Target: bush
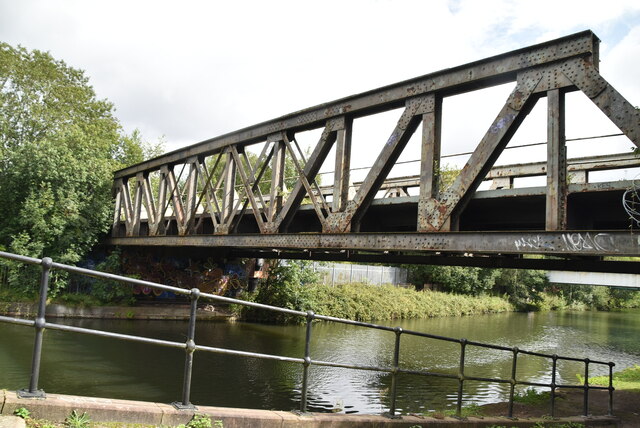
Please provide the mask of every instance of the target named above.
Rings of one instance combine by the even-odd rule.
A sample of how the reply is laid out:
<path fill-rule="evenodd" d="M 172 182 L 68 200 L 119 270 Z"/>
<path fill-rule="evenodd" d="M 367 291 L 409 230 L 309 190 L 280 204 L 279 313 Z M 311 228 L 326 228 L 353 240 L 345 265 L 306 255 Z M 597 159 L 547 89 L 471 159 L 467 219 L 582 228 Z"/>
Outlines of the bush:
<path fill-rule="evenodd" d="M 518 310 L 536 310 L 543 303 L 543 292 L 549 284 L 544 271 L 530 270 L 506 269 L 500 269 L 495 281 L 494 289 L 498 292 L 503 293 Z"/>
<path fill-rule="evenodd" d="M 285 264 L 281 261 L 276 261 L 268 268 L 268 277 L 260 285 L 256 294 L 249 297 L 252 301 L 283 308 L 304 311 L 312 309 L 314 296 L 309 286 L 319 280 L 319 275 L 310 268 L 311 262 L 305 261 L 289 261 Z M 246 307 L 241 307 L 241 311 L 244 318 L 249 320 L 282 323 L 296 322 L 298 317 L 286 314 Z"/>
<path fill-rule="evenodd" d="M 470 267 L 452 266 L 410 265 L 409 267 L 411 279 L 414 283 L 421 284 L 429 283 L 435 285 L 438 290 L 461 294 L 478 295 L 485 293 L 491 290 L 494 285 L 498 270 L 492 269 Z"/>
<path fill-rule="evenodd" d="M 379 286 L 363 284 L 344 284 L 333 287 L 316 284 L 304 285 L 288 282 L 263 288 L 251 298 L 252 301 L 304 311 L 311 310 L 319 314 L 361 321 L 384 320 L 466 315 L 502 312 L 513 310 L 513 306 L 506 300 L 498 297 L 482 296 L 478 297 L 458 295 L 429 291 L 419 292 L 414 290 L 387 285 Z M 288 316 L 269 311 L 257 310 L 249 308 L 240 310 L 244 319 L 283 323 L 292 322 L 304 322 L 304 317 Z"/>

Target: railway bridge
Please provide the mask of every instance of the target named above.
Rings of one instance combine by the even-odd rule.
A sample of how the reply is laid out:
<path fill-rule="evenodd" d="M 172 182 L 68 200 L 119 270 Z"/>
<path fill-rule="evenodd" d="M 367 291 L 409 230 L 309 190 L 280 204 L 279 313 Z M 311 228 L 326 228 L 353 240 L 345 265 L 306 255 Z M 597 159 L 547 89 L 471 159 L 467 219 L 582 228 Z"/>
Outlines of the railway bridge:
<path fill-rule="evenodd" d="M 640 165 L 640 112 L 605 80 L 599 71 L 599 40 L 590 30 L 322 104 L 192 145 L 116 172 L 114 181 L 115 207 L 110 245 L 222 249 L 232 256 L 306 258 L 324 260 L 375 261 L 634 273 L 640 272 L 640 249 L 638 187 L 631 179 Z M 461 168 L 447 169 L 447 153 L 452 149 L 443 143 L 443 104 L 452 97 L 509 83 L 512 89 L 479 140 L 474 142 Z M 579 92 L 618 128 L 620 133 L 566 139 L 567 95 Z M 510 144 L 518 129 L 537 104 L 546 105 L 546 142 L 522 145 Z M 587 156 L 569 147 L 587 138 L 594 139 L 601 153 Z M 396 115 L 388 130 L 362 131 L 367 124 L 377 124 L 377 117 Z M 359 179 L 352 165 L 355 158 L 377 155 Z M 505 156 L 537 144 L 544 151 L 541 160 L 526 155 Z M 371 142 L 354 151 L 353 137 L 361 131 Z M 417 156 L 412 168 L 401 158 L 412 149 Z M 626 140 L 626 151 L 613 149 L 610 139 Z M 303 140 L 312 138 L 313 143 L 305 151 Z M 464 116 L 453 126 L 466 127 Z"/>

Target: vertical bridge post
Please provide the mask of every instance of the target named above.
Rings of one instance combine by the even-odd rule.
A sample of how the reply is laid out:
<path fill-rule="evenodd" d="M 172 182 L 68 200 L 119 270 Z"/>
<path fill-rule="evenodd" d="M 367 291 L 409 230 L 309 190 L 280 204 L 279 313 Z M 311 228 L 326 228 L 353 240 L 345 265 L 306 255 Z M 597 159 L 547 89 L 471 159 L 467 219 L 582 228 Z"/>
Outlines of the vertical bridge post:
<path fill-rule="evenodd" d="M 547 174 L 546 213 L 546 231 L 566 230 L 567 212 L 566 208 L 567 200 L 567 161 L 565 139 L 565 130 L 564 93 L 559 89 L 554 89 L 547 92 L 548 110 Z"/>

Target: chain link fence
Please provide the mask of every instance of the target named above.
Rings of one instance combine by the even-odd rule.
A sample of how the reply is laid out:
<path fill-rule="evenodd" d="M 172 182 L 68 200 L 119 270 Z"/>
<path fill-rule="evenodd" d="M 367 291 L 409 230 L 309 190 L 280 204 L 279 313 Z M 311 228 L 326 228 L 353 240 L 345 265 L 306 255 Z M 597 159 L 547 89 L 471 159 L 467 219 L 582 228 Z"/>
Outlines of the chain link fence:
<path fill-rule="evenodd" d="M 374 285 L 391 284 L 397 286 L 403 286 L 408 285 L 408 270 L 403 268 L 369 265 L 314 262 L 313 269 L 320 274 L 323 284 L 333 286 L 338 284 L 353 283 L 365 283 Z"/>

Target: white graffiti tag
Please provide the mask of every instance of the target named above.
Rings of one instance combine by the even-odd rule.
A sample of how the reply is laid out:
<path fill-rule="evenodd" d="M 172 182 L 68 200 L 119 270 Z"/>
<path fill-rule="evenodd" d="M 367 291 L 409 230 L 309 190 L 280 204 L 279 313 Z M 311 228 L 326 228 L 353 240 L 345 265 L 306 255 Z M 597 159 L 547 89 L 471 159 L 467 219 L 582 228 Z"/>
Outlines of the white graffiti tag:
<path fill-rule="evenodd" d="M 565 233 L 561 235 L 561 242 L 555 241 L 550 237 L 546 237 L 542 235 L 530 236 L 523 236 L 513 242 L 518 251 L 534 250 L 572 252 L 586 252 L 590 253 L 599 252 L 613 253 L 619 251 L 615 243 L 614 236 L 607 233 L 599 233 L 594 235 L 589 233 Z"/>
<path fill-rule="evenodd" d="M 532 237 L 522 237 L 516 240 L 514 244 L 517 250 L 531 249 L 536 250 L 542 249 L 547 250 L 554 250 L 554 246 L 547 241 L 541 236 L 537 235 Z"/>
<path fill-rule="evenodd" d="M 620 251 L 616 248 L 613 236 L 607 233 L 599 233 L 593 236 L 589 233 L 567 233 L 562 235 L 562 239 L 564 246 L 564 251 L 583 252 L 601 251 L 608 252 L 617 252 Z"/>

